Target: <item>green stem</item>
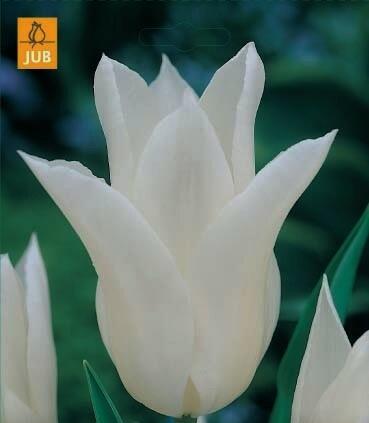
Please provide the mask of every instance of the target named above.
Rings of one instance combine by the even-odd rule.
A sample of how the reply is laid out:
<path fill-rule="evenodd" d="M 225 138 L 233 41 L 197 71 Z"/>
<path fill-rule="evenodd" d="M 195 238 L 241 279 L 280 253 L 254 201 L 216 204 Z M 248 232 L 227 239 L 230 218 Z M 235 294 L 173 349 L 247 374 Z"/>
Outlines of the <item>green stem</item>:
<path fill-rule="evenodd" d="M 180 418 L 174 418 L 173 421 L 175 423 L 196 423 L 197 419 L 190 416 L 183 416 Z"/>

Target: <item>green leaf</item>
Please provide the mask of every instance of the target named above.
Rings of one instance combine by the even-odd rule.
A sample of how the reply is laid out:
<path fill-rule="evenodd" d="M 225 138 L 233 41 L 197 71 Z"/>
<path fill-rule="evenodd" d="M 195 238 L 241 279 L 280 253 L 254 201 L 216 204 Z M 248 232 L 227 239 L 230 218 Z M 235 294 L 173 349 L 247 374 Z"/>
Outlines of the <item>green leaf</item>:
<path fill-rule="evenodd" d="M 318 282 L 307 301 L 279 367 L 277 378 L 277 396 L 271 416 L 270 423 L 290 423 L 293 398 L 301 363 L 305 350 L 322 282 L 322 277 Z M 325 271 L 329 282 L 333 299 L 339 315 L 343 322 L 346 318 L 350 299 L 358 265 L 369 233 L 369 205 L 359 220 L 348 236 L 343 244 L 331 261 Z"/>
<path fill-rule="evenodd" d="M 83 364 L 87 379 L 92 404 L 97 423 L 123 423 L 123 422 L 117 410 L 98 377 L 88 362 L 84 360 Z"/>

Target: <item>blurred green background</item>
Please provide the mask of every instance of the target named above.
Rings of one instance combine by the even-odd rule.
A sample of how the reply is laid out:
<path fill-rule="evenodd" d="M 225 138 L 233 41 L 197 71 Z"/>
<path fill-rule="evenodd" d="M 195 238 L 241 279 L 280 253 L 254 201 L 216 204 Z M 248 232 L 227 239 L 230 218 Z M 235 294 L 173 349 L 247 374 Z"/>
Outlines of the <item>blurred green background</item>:
<path fill-rule="evenodd" d="M 135 69 L 150 82 L 158 72 L 162 52 L 166 53 L 197 92 L 201 93 L 216 69 L 230 58 L 248 41 L 254 40 L 266 67 L 266 88 L 258 114 L 256 128 L 256 152 L 258 169 L 283 149 L 300 140 L 319 136 L 336 127 L 340 131 L 323 169 L 293 209 L 281 232 L 276 247 L 282 278 L 282 305 L 280 321 L 270 348 L 249 390 L 229 407 L 211 417 L 211 421 L 234 422 L 266 422 L 274 400 L 276 370 L 304 301 L 328 262 L 364 209 L 369 199 L 369 3 L 365 1 L 214 0 L 210 1 L 80 0 L 2 1 L 2 62 L 0 74 L 0 86 L 2 93 L 2 137 L 1 250 L 9 252 L 14 262 L 19 258 L 32 231 L 37 232 L 48 270 L 59 371 L 59 423 L 94 422 L 81 360 L 87 358 L 99 375 L 127 421 L 164 421 L 162 417 L 138 404 L 124 391 L 100 339 L 94 308 L 96 276 L 87 254 L 77 236 L 61 213 L 17 155 L 17 148 L 47 158 L 61 158 L 80 161 L 92 169 L 94 174 L 108 178 L 108 169 L 104 137 L 95 111 L 92 86 L 95 68 L 103 52 Z M 16 66 L 16 18 L 21 16 L 55 16 L 59 18 L 59 68 L 55 71 L 17 71 Z M 346 327 L 353 341 L 369 326 L 369 268 L 367 248 L 361 265 Z"/>

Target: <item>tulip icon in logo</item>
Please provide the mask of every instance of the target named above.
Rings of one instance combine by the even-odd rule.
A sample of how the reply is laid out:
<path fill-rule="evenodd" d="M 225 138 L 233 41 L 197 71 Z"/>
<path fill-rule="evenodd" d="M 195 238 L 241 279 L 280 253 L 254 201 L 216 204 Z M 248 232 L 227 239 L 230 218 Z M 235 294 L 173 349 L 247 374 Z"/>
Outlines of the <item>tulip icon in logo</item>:
<path fill-rule="evenodd" d="M 43 43 L 46 37 L 46 35 L 43 29 L 42 28 L 42 24 L 35 21 L 32 24 L 31 29 L 28 35 L 29 41 L 29 42 L 32 46 L 32 49 L 36 44 L 40 44 L 43 45 Z"/>

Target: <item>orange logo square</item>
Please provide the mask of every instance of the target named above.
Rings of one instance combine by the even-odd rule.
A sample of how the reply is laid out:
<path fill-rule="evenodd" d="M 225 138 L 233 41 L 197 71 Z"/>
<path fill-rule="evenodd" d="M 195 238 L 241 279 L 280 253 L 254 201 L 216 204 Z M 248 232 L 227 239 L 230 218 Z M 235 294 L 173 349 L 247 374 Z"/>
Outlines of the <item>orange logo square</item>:
<path fill-rule="evenodd" d="M 57 69 L 57 18 L 33 17 L 19 17 L 17 20 L 17 29 L 18 39 L 17 43 L 18 51 L 17 59 L 18 63 L 18 69 Z"/>

